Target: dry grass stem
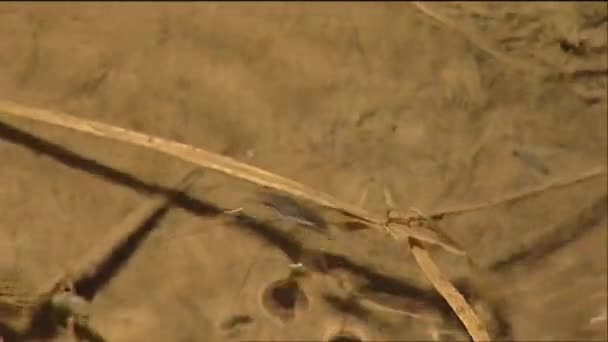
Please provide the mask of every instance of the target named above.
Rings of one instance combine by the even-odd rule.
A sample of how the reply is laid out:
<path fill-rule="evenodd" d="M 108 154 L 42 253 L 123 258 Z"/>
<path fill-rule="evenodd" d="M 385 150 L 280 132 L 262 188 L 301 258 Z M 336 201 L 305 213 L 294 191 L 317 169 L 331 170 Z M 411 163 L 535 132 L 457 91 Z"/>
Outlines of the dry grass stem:
<path fill-rule="evenodd" d="M 474 341 L 490 341 L 490 337 L 484 325 L 472 308 L 467 302 L 460 292 L 445 278 L 438 267 L 433 261 L 425 247 L 419 242 L 412 239 L 408 239 L 410 249 L 416 261 L 429 281 L 448 303 L 452 309 L 462 322 Z"/>
<path fill-rule="evenodd" d="M 155 150 L 212 170 L 262 186 L 276 190 L 317 204 L 340 212 L 368 223 L 368 225 L 384 232 L 386 231 L 384 218 L 375 217 L 359 207 L 340 201 L 332 196 L 305 186 L 292 180 L 276 175 L 264 170 L 239 162 L 231 158 L 223 156 L 192 146 L 156 137 L 95 121 L 76 117 L 63 113 L 43 109 L 39 109 L 23 106 L 10 101 L 0 100 L 0 112 L 11 115 L 70 129 Z M 447 250 L 451 252 L 457 251 L 457 255 L 465 253 L 456 246 L 450 246 L 448 241 L 433 240 L 432 236 L 426 233 L 421 236 L 415 229 L 405 233 L 412 234 L 416 238 L 442 247 L 449 246 Z"/>
<path fill-rule="evenodd" d="M 450 306 L 455 313 L 463 323 L 466 329 L 474 341 L 489 341 L 490 339 L 486 329 L 472 308 L 466 301 L 462 295 L 443 275 L 438 267 L 433 261 L 428 251 L 425 246 L 426 241 L 411 237 L 403 233 L 414 229 L 437 234 L 444 240 L 451 241 L 448 236 L 443 235 L 441 231 L 433 227 L 433 222 L 420 211 L 415 208 L 410 208 L 407 212 L 403 213 L 394 209 L 396 204 L 390 191 L 388 188 L 384 188 L 385 203 L 389 208 L 386 227 L 391 230 L 396 238 L 407 238 L 409 248 L 414 257 L 416 262 L 427 278 Z M 464 254 L 469 260 L 468 255 Z"/>
<path fill-rule="evenodd" d="M 447 235 L 438 228 L 431 225 L 429 220 L 414 208 L 410 208 L 409 211 L 404 214 L 396 210 L 389 210 L 386 228 L 394 238 L 399 240 L 407 238 L 414 238 L 419 241 L 439 246 L 445 250 L 454 254 L 468 257 L 466 251 Z"/>
<path fill-rule="evenodd" d="M 606 176 L 607 172 L 606 168 L 602 166 L 599 166 L 583 172 L 571 178 L 553 180 L 534 188 L 522 190 L 487 202 L 455 208 L 442 209 L 429 215 L 431 217 L 438 217 L 461 214 L 469 212 L 482 210 L 504 204 L 521 200 L 539 195 L 547 191 L 559 189 L 587 181 L 599 177 Z"/>
<path fill-rule="evenodd" d="M 426 276 L 450 305 L 475 341 L 488 341 L 489 336 L 480 320 L 461 294 L 442 274 L 431 258 L 423 243 L 431 244 L 439 246 L 452 253 L 466 256 L 466 252 L 447 236 L 428 226 L 429 221 L 420 213 L 384 218 L 374 217 L 359 207 L 342 202 L 327 194 L 307 187 L 292 180 L 278 176 L 266 171 L 237 161 L 231 158 L 212 153 L 199 148 L 102 123 L 48 110 L 31 108 L 8 101 L 0 100 L 0 111 L 7 114 L 74 130 L 147 148 L 173 156 L 211 170 L 300 198 L 364 221 L 374 228 L 389 232 L 397 239 L 408 238 L 411 250 L 418 264 Z M 94 271 L 101 260 L 121 241 L 128 236 L 141 220 L 159 208 L 167 204 L 167 198 L 159 196 L 143 206 L 113 230 L 109 239 L 87 258 L 70 269 L 69 277 L 82 277 Z M 596 168 L 582 174 L 573 179 L 555 181 L 535 189 L 519 192 L 490 202 L 459 209 L 444 210 L 430 216 L 457 214 L 481 209 L 537 195 L 545 191 L 574 184 L 606 174 L 605 168 Z M 395 206 L 393 196 L 388 189 L 384 189 L 385 200 L 390 207 Z M 184 188 L 193 180 L 188 176 L 179 183 L 177 188 Z"/>
<path fill-rule="evenodd" d="M 10 101 L 0 100 L 0 112 L 78 131 L 110 139 L 144 147 L 171 155 L 178 158 L 221 173 L 279 191 L 287 193 L 295 197 L 314 202 L 325 207 L 346 213 L 372 224 L 382 224 L 382 220 L 375 218 L 362 209 L 341 201 L 325 193 L 310 188 L 296 182 L 255 167 L 237 161 L 231 158 L 213 153 L 199 148 L 122 128 L 53 111 L 23 106 Z"/>
<path fill-rule="evenodd" d="M 47 110 L 30 108 L 7 101 L 0 100 L 0 111 L 11 115 L 91 134 L 148 148 L 174 156 L 181 159 L 218 172 L 292 195 L 344 213 L 367 222 L 375 228 L 385 230 L 389 229 L 384 220 L 372 217 L 363 210 L 345 203 L 340 202 L 329 195 L 306 187 L 296 182 L 239 162 L 230 158 L 222 156 L 191 146 L 101 123 Z M 142 219 L 140 214 L 134 215 L 128 222 L 116 229 L 108 243 L 99 248 L 99 253 L 92 253 L 90 258 L 72 268 L 70 276 L 88 274 L 97 264 L 100 257 L 115 247 L 117 242 L 127 234 L 129 230 L 125 226 L 131 227 L 133 222 Z M 453 244 L 449 240 L 444 241 L 433 232 L 408 225 L 402 225 L 401 234 L 429 243 L 438 245 L 451 252 L 466 254 L 463 250 Z M 163 199 L 158 199 L 141 210 L 147 213 L 153 208 L 163 204 Z M 420 264 L 426 274 L 433 270 L 424 270 L 425 264 Z"/>

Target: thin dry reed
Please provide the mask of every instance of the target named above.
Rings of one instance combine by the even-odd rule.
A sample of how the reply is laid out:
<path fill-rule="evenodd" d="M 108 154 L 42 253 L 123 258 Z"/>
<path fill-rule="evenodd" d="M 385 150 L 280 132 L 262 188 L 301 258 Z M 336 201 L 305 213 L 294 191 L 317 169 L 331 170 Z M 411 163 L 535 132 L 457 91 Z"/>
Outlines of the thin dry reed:
<path fill-rule="evenodd" d="M 53 111 L 28 107 L 4 100 L 0 100 L 0 113 L 28 119 L 135 145 L 158 151 L 211 170 L 300 198 L 337 211 L 360 220 L 372 227 L 385 232 L 393 232 L 394 228 L 399 234 L 390 234 L 396 238 L 407 238 L 410 243 L 410 249 L 423 272 L 437 290 L 447 301 L 475 341 L 486 341 L 490 339 L 486 329 L 471 307 L 460 293 L 442 274 L 431 258 L 424 244 L 433 244 L 439 246 L 452 253 L 466 255 L 465 251 L 435 231 L 411 225 L 405 221 L 392 221 L 389 229 L 386 218 L 375 217 L 359 207 L 340 201 L 332 196 L 305 186 L 299 183 L 272 173 L 196 147 L 136 132 L 122 128 Z M 494 201 L 467 208 L 447 210 L 444 214 L 452 214 L 481 209 L 501 203 L 527 197 L 552 188 L 564 186 L 602 175 L 607 172 L 603 167 L 577 177 L 573 180 L 559 181 L 528 192 L 520 193 Z M 442 213 L 436 213 L 431 216 L 441 215 Z"/>

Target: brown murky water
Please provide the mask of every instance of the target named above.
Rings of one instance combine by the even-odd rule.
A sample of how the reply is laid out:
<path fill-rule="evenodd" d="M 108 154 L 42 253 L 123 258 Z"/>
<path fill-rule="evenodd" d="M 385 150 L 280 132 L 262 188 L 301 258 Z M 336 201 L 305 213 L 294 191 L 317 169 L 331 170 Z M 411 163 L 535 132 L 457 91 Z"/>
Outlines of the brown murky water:
<path fill-rule="evenodd" d="M 607 163 L 608 10 L 605 2 L 552 3 L 275 3 L 35 4 L 2 3 L 0 13 L 0 97 L 32 106 L 57 110 L 206 148 L 272 171 L 354 203 L 367 191 L 363 206 L 379 215 L 386 211 L 383 189 L 389 189 L 400 207 L 414 206 L 426 212 L 484 202 L 576 176 Z M 255 188 L 207 171 L 188 194 L 210 206 L 169 209 L 123 267 L 96 294 L 90 308 L 90 324 L 109 341 L 341 340 L 338 335 L 363 340 L 462 340 L 468 336 L 420 272 L 404 246 L 367 229 L 338 233 L 333 240 L 303 231 L 289 232 L 286 223 L 249 199 Z M 484 271 L 470 269 L 462 259 L 437 252 L 438 264 L 475 304 L 497 340 L 606 340 L 608 184 L 605 175 L 498 206 L 446 218 L 440 225 L 448 235 L 466 248 Z M 147 200 L 155 184 L 167 185 L 191 166 L 154 152 L 0 114 L 0 277 L 27 293 L 55 277 L 103 240 L 110 228 Z M 295 285 L 288 279 L 293 247 L 324 252 L 333 271 L 303 278 Z M 267 225 L 231 221 L 214 215 L 212 208 L 243 208 Z"/>

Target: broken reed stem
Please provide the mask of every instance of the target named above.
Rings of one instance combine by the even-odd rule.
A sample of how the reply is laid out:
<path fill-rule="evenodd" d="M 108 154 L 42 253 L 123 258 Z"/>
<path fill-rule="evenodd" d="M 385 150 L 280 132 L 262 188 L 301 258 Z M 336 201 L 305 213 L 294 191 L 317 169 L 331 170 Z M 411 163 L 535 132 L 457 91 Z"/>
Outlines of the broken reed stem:
<path fill-rule="evenodd" d="M 421 243 L 410 238 L 408 241 L 410 249 L 417 263 L 427 278 L 441 295 L 448 303 L 452 309 L 461 321 L 472 338 L 474 342 L 486 341 L 490 341 L 490 337 L 484 325 L 463 296 L 444 276 L 432 259 L 426 248 Z"/>
<path fill-rule="evenodd" d="M 237 161 L 231 158 L 212 153 L 196 147 L 160 138 L 91 120 L 79 118 L 66 114 L 43 109 L 30 108 L 5 100 L 0 100 L 0 112 L 78 131 L 110 139 L 144 147 L 171 155 L 178 158 L 224 174 L 279 191 L 287 193 L 297 198 L 308 200 L 328 208 L 349 214 L 370 224 L 375 228 L 382 229 L 383 220 L 372 216 L 364 210 L 339 200 L 325 193 L 307 187 L 301 184 L 258 168 Z"/>
<path fill-rule="evenodd" d="M 494 207 L 527 198 L 533 197 L 548 191 L 566 187 L 593 179 L 597 177 L 605 176 L 607 173 L 606 167 L 595 167 L 579 174 L 572 178 L 562 179 L 556 179 L 531 189 L 526 189 L 489 201 L 464 207 L 443 209 L 428 215 L 430 217 L 444 217 L 450 215 L 454 215 L 491 208 Z"/>
<path fill-rule="evenodd" d="M 384 218 L 375 217 L 359 207 L 341 201 L 328 194 L 305 186 L 292 180 L 273 174 L 269 172 L 205 150 L 178 142 L 171 141 L 118 127 L 49 110 L 26 107 L 7 100 L 0 100 L 0 111 L 7 114 L 91 134 L 97 136 L 140 146 L 170 155 L 188 162 L 240 179 L 294 196 L 343 213 L 363 221 L 373 228 L 386 232 Z M 484 203 L 470 207 L 445 210 L 431 214 L 430 218 L 461 213 L 478 210 L 535 195 L 549 189 L 574 184 L 606 173 L 606 169 L 598 168 L 579 176 L 574 180 L 558 181 L 537 189 L 523 191 L 489 203 Z M 425 234 L 419 236 L 416 232 L 410 231 L 411 237 L 416 238 L 441 247 L 457 254 L 467 254 L 456 246 L 451 246 L 447 241 L 434 241 Z"/>
<path fill-rule="evenodd" d="M 263 186 L 287 193 L 293 196 L 305 199 L 363 220 L 375 228 L 385 230 L 384 220 L 372 217 L 363 210 L 345 203 L 340 202 L 329 195 L 306 187 L 296 182 L 239 162 L 230 158 L 214 154 L 198 148 L 101 123 L 47 110 L 30 108 L 7 101 L 0 100 L 0 112 L 4 112 L 12 115 L 83 132 L 156 150 L 195 164 L 213 170 Z M 101 255 L 103 255 L 107 248 L 100 248 L 99 253 L 93 253 L 92 259 L 82 264 L 78 264 L 72 272 L 82 275 L 91 271 Z M 116 232 L 118 237 L 110 239 L 114 242 L 125 234 L 121 227 L 121 232 Z M 422 239 L 430 243 L 435 243 L 431 240 L 422 235 Z M 437 241 L 438 245 L 445 247 L 445 242 Z M 433 271 L 422 269 L 426 275 Z M 449 290 L 443 290 L 439 293 L 449 293 Z M 153 201 L 152 207 L 159 205 Z M 427 265 L 418 263 L 422 268 Z M 413 234 L 412 238 L 416 238 L 417 234 Z M 435 273 L 440 271 L 435 268 Z M 436 286 L 444 286 L 440 284 Z"/>
<path fill-rule="evenodd" d="M 328 194 L 312 189 L 292 180 L 276 175 L 264 170 L 237 161 L 231 158 L 213 153 L 196 147 L 148 135 L 118 127 L 49 110 L 26 107 L 6 100 L 0 100 L 0 112 L 78 131 L 155 150 L 221 173 L 300 198 L 340 212 L 365 222 L 371 227 L 386 232 L 385 219 L 372 216 L 364 210 L 355 206 L 340 201 Z M 448 241 L 436 240 L 426 232 L 422 231 L 407 230 L 404 234 L 437 245 L 451 252 L 462 255 L 467 254 L 460 247 L 452 244 Z"/>
<path fill-rule="evenodd" d="M 412 253 L 417 264 L 424 274 L 434 287 L 446 301 L 464 325 L 467 331 L 474 341 L 490 341 L 489 335 L 484 325 L 462 295 L 443 275 L 438 267 L 433 261 L 427 249 L 424 241 L 406 235 L 405 233 L 410 252 Z M 387 223 L 387 229 L 391 224 L 395 227 L 397 232 L 405 232 L 412 229 L 421 229 L 418 224 L 412 224 L 408 223 L 408 216 L 398 211 L 394 210 L 396 204 L 388 188 L 384 188 L 385 202 L 390 209 L 388 214 Z M 435 231 L 428 226 L 429 223 L 425 215 L 414 208 L 410 208 L 410 212 L 415 213 L 415 218 L 424 219 L 426 230 Z M 468 255 L 465 254 L 470 263 L 472 263 Z M 399 235 L 397 233 L 394 238 L 399 239 Z M 448 236 L 447 241 L 451 241 Z"/>

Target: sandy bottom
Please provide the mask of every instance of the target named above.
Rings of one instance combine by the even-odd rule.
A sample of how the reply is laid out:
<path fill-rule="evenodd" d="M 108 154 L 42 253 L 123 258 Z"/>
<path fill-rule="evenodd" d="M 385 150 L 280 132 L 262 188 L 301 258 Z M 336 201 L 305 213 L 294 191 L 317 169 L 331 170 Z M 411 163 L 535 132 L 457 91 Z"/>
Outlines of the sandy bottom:
<path fill-rule="evenodd" d="M 429 212 L 478 204 L 570 179 L 607 164 L 608 10 L 605 3 L 435 3 L 221 4 L 217 3 L 151 4 L 0 4 L 0 98 L 31 106 L 61 111 L 209 149 L 298 181 L 355 204 L 366 191 L 362 206 L 380 216 L 386 212 L 385 188 L 391 193 L 397 205 Z M 255 202 L 256 187 L 208 171 L 188 192 L 198 205 L 179 204 L 165 213 L 119 271 L 96 288 L 90 307 L 90 323 L 107 341 L 350 341 L 463 340 L 468 335 L 417 267 L 405 246 L 371 230 L 337 231 L 334 241 L 300 229 L 288 234 L 289 225 Z M 557 187 L 508 203 L 445 218 L 440 227 L 468 251 L 480 268 L 474 271 L 460 258 L 437 251 L 438 264 L 477 307 L 496 340 L 606 340 L 608 190 L 606 174 L 567 186 Z M 147 202 L 157 185 L 169 187 L 192 166 L 165 155 L 0 113 L 0 278 L 24 292 L 33 291 L 59 275 L 103 241 L 110 229 Z M 286 280 L 300 248 L 326 254 L 334 268 L 328 273 L 315 273 L 292 285 Z M 264 224 L 218 216 L 217 209 L 240 208 Z M 0 322 L 9 321 L 1 309 Z"/>

